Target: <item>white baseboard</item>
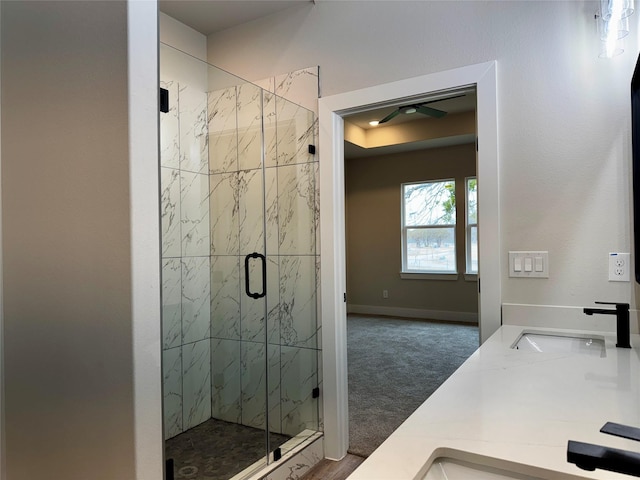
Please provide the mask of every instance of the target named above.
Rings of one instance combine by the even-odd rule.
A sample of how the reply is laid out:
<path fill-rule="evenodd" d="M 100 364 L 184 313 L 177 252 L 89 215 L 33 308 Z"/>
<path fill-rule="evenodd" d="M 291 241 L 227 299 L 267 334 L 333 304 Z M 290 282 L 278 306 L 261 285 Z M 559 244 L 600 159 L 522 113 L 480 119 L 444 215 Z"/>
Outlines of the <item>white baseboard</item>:
<path fill-rule="evenodd" d="M 478 324 L 478 316 L 477 312 L 463 312 L 449 311 L 431 310 L 400 307 L 375 306 L 369 305 L 361 305 L 347 304 L 347 313 L 359 314 L 378 315 L 411 318 L 427 319 L 443 321 L 460 322 Z"/>
<path fill-rule="evenodd" d="M 597 305 L 573 306 L 561 306 L 518 304 L 502 303 L 502 323 L 506 325 L 512 325 L 536 327 L 612 332 L 616 330 L 616 321 L 613 315 L 587 315 L 582 311 L 585 306 L 593 307 Z M 638 310 L 630 309 L 630 333 L 639 333 L 639 323 Z M 603 305 L 603 308 L 615 309 L 616 307 Z"/>

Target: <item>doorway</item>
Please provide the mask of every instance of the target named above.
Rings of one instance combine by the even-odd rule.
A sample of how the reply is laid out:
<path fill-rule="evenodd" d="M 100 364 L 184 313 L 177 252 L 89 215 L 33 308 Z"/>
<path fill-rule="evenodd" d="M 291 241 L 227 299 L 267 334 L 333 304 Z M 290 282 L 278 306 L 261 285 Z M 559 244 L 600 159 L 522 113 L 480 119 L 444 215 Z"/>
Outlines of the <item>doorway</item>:
<path fill-rule="evenodd" d="M 499 192 L 498 163 L 496 61 L 464 67 L 323 98 L 319 100 L 320 147 L 324 161 L 320 161 L 321 233 L 321 255 L 323 259 L 321 281 L 323 324 L 324 415 L 325 423 L 325 457 L 338 460 L 346 454 L 348 446 L 348 389 L 346 351 L 346 302 L 344 188 L 344 127 L 343 116 L 379 106 L 408 102 L 412 99 L 426 97 L 430 93 L 476 85 L 478 98 L 477 109 L 477 161 L 478 183 L 483 186 L 478 192 L 478 203 L 483 206 L 477 213 L 482 229 L 478 234 L 479 260 L 482 276 L 479 280 L 479 319 L 481 344 L 501 325 L 500 308 L 501 291 L 500 280 Z"/>
<path fill-rule="evenodd" d="M 367 457 L 477 349 L 479 342 L 478 328 L 476 186 L 476 97 L 474 87 L 461 90 L 443 92 L 404 104 L 344 116 L 345 130 L 345 203 L 347 302 L 347 345 L 349 420 L 349 453 Z"/>

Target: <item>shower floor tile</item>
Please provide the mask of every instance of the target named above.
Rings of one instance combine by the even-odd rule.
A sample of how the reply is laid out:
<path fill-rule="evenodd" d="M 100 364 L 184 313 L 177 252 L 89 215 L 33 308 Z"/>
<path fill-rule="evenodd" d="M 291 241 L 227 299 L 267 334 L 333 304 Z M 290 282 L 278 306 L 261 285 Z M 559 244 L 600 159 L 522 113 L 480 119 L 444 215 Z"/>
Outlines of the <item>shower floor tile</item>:
<path fill-rule="evenodd" d="M 211 419 L 166 441 L 165 446 L 166 459 L 174 459 L 174 472 L 176 480 L 227 480 L 257 461 L 266 457 L 264 430 L 254 428 L 215 419 Z M 271 451 L 289 440 L 289 436 L 272 433 L 270 437 Z"/>

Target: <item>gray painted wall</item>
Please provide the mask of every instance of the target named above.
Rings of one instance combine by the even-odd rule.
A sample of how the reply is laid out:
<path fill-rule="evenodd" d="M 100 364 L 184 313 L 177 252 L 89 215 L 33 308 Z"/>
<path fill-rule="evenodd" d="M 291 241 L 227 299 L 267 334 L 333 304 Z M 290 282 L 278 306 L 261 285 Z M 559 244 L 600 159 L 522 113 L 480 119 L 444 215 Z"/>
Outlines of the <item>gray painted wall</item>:
<path fill-rule="evenodd" d="M 465 281 L 464 276 L 465 243 L 464 182 L 465 177 L 475 176 L 476 168 L 475 144 L 347 160 L 346 165 L 347 285 L 349 305 L 384 307 L 380 311 L 386 309 L 405 308 L 453 312 L 478 313 L 477 285 L 475 281 Z M 401 279 L 401 193 L 400 185 L 404 183 L 446 179 L 453 177 L 456 181 L 457 214 L 458 224 L 456 239 L 457 247 L 458 281 L 447 280 Z M 382 298 L 382 290 L 389 290 L 389 299 Z"/>
<path fill-rule="evenodd" d="M 128 35 L 128 6 L 126 2 L 90 2 L 2 2 L 2 231 L 4 335 L 5 451 L 6 479 L 15 480 L 42 478 L 110 480 L 157 477 L 161 462 L 159 328 L 159 263 L 138 265 L 137 242 L 130 224 L 137 201 L 129 182 L 148 164 L 139 161 L 130 175 L 130 112 L 128 72 L 128 47 L 134 43 Z M 156 81 L 151 77 L 149 131 L 137 130 L 148 141 L 146 150 L 157 163 Z M 145 187 L 156 194 L 136 214 L 152 218 L 157 212 L 157 189 L 152 170 Z M 147 329 L 147 321 L 158 326 L 147 331 L 134 357 L 134 342 L 139 332 Z M 147 237 L 146 251 L 158 252 L 158 234 Z M 136 403 L 145 399 L 148 414 L 137 415 Z M 136 36 L 153 36 L 153 30 L 138 29 Z M 136 462 L 147 462 L 146 474 L 137 467 Z M 136 429 L 142 417 L 147 429 Z M 145 379 L 133 376 L 146 371 Z M 144 446 L 153 445 L 148 456 Z"/>
<path fill-rule="evenodd" d="M 370 1 L 326 1 L 290 9 L 208 37 L 208 61 L 248 79 L 263 78 L 272 72 L 288 71 L 307 64 L 320 64 L 321 95 L 325 96 L 497 59 L 501 229 L 503 302 L 534 305 L 573 306 L 589 305 L 597 299 L 635 302 L 639 294 L 632 283 L 608 282 L 607 267 L 608 252 L 630 250 L 632 242 L 631 220 L 629 83 L 638 54 L 638 15 L 633 15 L 625 53 L 610 60 L 598 59 L 599 49 L 594 20 L 597 1 L 514 2 Z M 551 276 L 543 280 L 508 278 L 507 267 L 508 250 L 548 250 Z"/>

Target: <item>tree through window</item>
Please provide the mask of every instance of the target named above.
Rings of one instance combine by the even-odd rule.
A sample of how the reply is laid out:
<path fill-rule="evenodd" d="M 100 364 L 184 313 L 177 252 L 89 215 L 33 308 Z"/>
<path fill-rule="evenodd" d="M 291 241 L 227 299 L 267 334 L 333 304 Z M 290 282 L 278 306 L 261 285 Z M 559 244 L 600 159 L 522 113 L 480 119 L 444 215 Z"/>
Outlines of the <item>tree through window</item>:
<path fill-rule="evenodd" d="M 445 180 L 406 184 L 402 184 L 403 216 L 403 271 L 409 273 L 453 273 L 457 272 L 455 239 L 456 213 L 455 180 L 449 179 Z"/>
<path fill-rule="evenodd" d="M 466 214 L 467 218 L 466 227 L 466 273 L 478 274 L 478 233 L 477 210 L 477 177 L 468 177 L 466 180 Z"/>

